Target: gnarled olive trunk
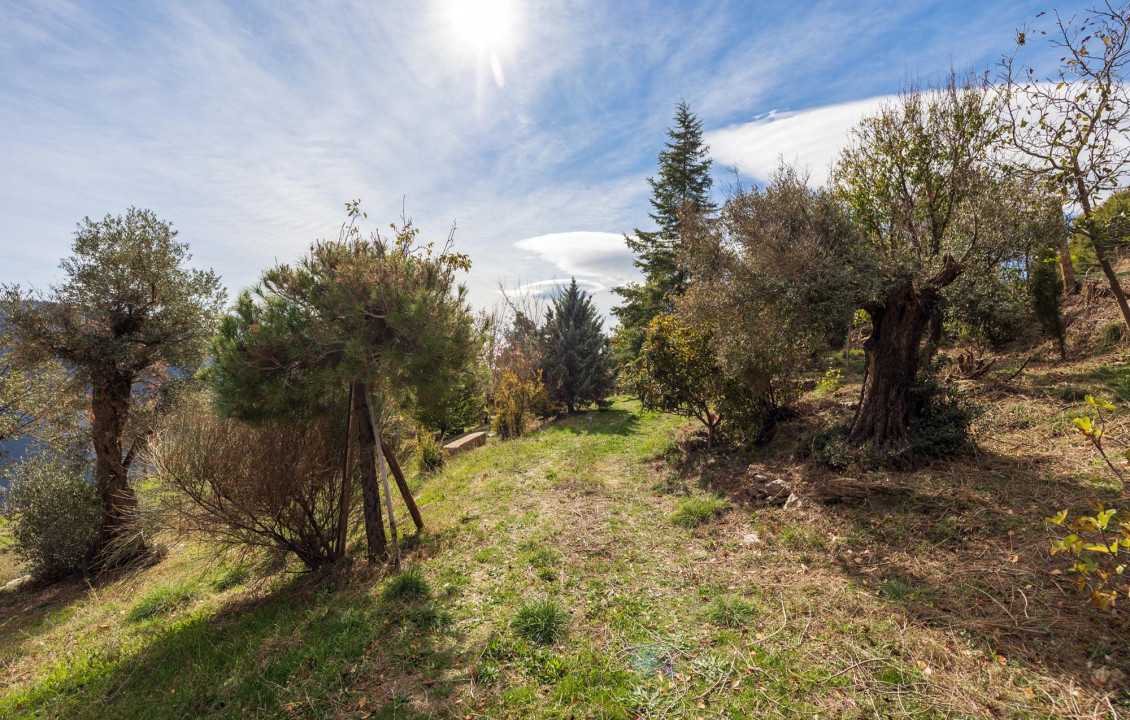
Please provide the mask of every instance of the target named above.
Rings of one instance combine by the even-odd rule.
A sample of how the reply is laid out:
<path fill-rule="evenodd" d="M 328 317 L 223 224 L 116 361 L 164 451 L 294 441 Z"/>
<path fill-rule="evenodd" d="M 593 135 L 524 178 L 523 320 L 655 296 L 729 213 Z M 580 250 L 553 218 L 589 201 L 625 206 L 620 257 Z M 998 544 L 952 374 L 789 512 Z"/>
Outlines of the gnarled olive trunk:
<path fill-rule="evenodd" d="M 857 444 L 869 441 L 878 447 L 898 449 L 909 443 L 913 409 L 911 390 L 918 371 L 920 346 L 940 298 L 940 289 L 954 281 L 960 273 L 960 265 L 950 256 L 946 254 L 941 268 L 931 279 L 920 284 L 911 279 L 892 288 L 882 300 L 865 306 L 872 320 L 872 332 L 863 344 L 866 372 L 859 406 L 851 427 L 850 440 Z"/>
<path fill-rule="evenodd" d="M 94 377 L 92 381 L 92 440 L 96 456 L 95 482 L 103 510 L 102 527 L 98 551 L 100 557 L 106 559 L 110 551 L 119 551 L 114 546 L 124 535 L 135 519 L 138 502 L 135 494 L 128 481 L 128 469 L 123 450 L 123 437 L 129 416 L 133 380 L 129 375 L 114 374 Z M 139 543 L 135 550 L 139 552 L 145 548 Z M 129 559 L 119 554 L 119 559 Z"/>
<path fill-rule="evenodd" d="M 369 395 L 370 389 L 367 383 L 354 383 L 352 390 L 355 426 L 357 430 L 357 444 L 367 545 L 367 556 L 370 563 L 387 557 L 387 552 L 379 490 L 379 484 L 376 461 L 377 443 L 377 431 L 374 425 Z"/>

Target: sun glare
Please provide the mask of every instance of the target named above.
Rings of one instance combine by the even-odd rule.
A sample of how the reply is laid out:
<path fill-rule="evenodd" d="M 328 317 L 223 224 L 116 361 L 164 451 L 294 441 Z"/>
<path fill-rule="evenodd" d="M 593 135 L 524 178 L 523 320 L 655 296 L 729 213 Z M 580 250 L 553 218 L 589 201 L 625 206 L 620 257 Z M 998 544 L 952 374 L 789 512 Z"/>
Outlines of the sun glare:
<path fill-rule="evenodd" d="M 512 0 L 447 0 L 447 12 L 451 23 L 458 37 L 469 46 L 480 51 L 491 52 L 503 50 L 511 42 L 514 30 L 515 19 L 514 4 Z"/>

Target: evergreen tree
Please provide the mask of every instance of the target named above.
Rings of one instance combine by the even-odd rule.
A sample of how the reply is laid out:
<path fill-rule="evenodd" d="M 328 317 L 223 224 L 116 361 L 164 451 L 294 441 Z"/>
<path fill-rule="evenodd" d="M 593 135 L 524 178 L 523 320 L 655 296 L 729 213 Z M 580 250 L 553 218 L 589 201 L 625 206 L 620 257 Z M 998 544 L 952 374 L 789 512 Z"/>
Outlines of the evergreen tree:
<path fill-rule="evenodd" d="M 1061 310 L 1060 299 L 1063 287 L 1060 275 L 1057 271 L 1056 266 L 1058 255 L 1054 246 L 1042 247 L 1033 257 L 1029 275 L 1029 291 L 1032 300 L 1035 317 L 1043 332 L 1055 339 L 1061 358 L 1066 359 L 1065 326 Z"/>
<path fill-rule="evenodd" d="M 599 402 L 612 392 L 614 380 L 609 341 L 603 332 L 602 324 L 588 294 L 579 288 L 574 278 L 566 290 L 558 295 L 546 315 L 543 376 L 552 394 L 572 412 L 580 405 Z"/>
<path fill-rule="evenodd" d="M 689 280 L 687 272 L 678 262 L 681 243 L 680 216 L 684 212 L 709 213 L 717 209 L 710 196 L 712 184 L 708 149 L 703 142 L 701 122 L 684 101 L 677 105 L 674 126 L 668 129 L 668 140 L 659 155 L 659 173 L 648 180 L 653 192 L 651 203 L 653 210 L 649 215 L 659 228 L 654 231 L 635 230 L 635 237 L 626 237 L 627 246 L 638 256 L 634 264 L 645 274 L 643 283 L 633 283 L 613 289 L 625 301 L 613 311 L 621 323 L 617 333 L 617 351 L 628 362 L 638 357 L 649 322 L 659 313 L 670 309 L 668 298 L 684 294 Z"/>

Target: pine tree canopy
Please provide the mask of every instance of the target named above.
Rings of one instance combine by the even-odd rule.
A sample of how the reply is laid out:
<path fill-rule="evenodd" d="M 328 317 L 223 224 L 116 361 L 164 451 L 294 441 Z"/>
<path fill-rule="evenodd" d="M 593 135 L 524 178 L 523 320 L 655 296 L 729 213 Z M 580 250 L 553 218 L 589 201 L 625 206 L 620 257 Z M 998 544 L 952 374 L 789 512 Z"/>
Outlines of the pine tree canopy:
<path fill-rule="evenodd" d="M 574 277 L 568 287 L 556 297 L 551 308 L 547 311 L 545 327 L 545 356 L 543 374 L 547 385 L 556 398 L 572 412 L 579 406 L 601 401 L 612 392 L 614 381 L 613 366 L 609 342 L 602 329 L 602 323 L 588 293 L 580 289 Z"/>
<path fill-rule="evenodd" d="M 687 289 L 688 277 L 678 261 L 680 246 L 680 215 L 685 212 L 712 213 L 718 208 L 711 198 L 712 180 L 710 176 L 711 161 L 702 137 L 702 123 L 684 101 L 677 105 L 674 126 L 668 129 L 668 139 L 659 155 L 659 173 L 648 180 L 652 190 L 651 203 L 653 210 L 649 215 L 659 229 L 652 231 L 635 230 L 635 237 L 625 237 L 628 247 L 638 255 L 634 264 L 643 271 L 644 281 L 640 284 L 633 283 L 613 289 L 625 301 L 613 311 L 619 319 L 618 343 L 629 361 L 638 355 L 646 325 L 665 308 L 668 297 L 681 295 Z"/>

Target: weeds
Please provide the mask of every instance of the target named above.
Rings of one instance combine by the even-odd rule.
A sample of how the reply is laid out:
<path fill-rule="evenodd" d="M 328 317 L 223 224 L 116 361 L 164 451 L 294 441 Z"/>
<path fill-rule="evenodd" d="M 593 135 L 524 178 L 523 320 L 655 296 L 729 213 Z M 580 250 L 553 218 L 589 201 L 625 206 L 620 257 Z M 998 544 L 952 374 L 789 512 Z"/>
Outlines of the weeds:
<path fill-rule="evenodd" d="M 512 621 L 512 628 L 518 636 L 531 642 L 542 645 L 554 644 L 563 638 L 570 621 L 570 615 L 553 600 L 547 599 L 522 604 L 516 612 Z"/>

